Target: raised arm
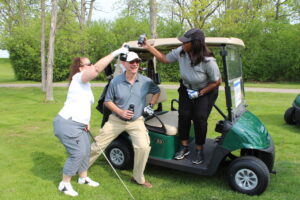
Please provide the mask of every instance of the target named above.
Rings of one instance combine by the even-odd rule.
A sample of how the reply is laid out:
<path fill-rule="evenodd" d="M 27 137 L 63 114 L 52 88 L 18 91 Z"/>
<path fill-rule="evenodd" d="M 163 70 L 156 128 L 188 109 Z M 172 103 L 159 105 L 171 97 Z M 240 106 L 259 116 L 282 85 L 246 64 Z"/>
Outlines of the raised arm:
<path fill-rule="evenodd" d="M 98 76 L 100 72 L 102 72 L 107 66 L 114 58 L 122 53 L 127 54 L 128 52 L 128 48 L 123 47 L 119 49 L 118 49 L 106 56 L 97 61 L 96 63 L 87 69 L 83 71 L 82 77 L 82 81 L 84 82 L 88 82 L 92 80 Z"/>
<path fill-rule="evenodd" d="M 145 43 L 144 41 L 143 47 L 145 48 L 152 54 L 161 62 L 165 63 L 169 63 L 167 59 L 166 60 L 166 55 L 159 51 L 154 47 L 151 45 L 147 39 L 146 37 L 145 39 Z"/>

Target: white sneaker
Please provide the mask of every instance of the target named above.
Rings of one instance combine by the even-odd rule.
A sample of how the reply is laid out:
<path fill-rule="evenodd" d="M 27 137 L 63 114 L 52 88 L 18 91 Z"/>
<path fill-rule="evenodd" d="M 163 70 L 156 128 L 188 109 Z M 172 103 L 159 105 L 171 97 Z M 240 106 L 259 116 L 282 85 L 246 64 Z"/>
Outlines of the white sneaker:
<path fill-rule="evenodd" d="M 100 184 L 99 183 L 92 180 L 88 177 L 84 177 L 86 178 L 79 178 L 78 181 L 79 184 L 86 184 L 93 187 L 98 187 Z"/>
<path fill-rule="evenodd" d="M 59 184 L 58 189 L 60 191 L 67 195 L 75 197 L 76 196 L 78 196 L 78 194 L 73 188 L 71 184 L 66 182 L 61 181 Z"/>

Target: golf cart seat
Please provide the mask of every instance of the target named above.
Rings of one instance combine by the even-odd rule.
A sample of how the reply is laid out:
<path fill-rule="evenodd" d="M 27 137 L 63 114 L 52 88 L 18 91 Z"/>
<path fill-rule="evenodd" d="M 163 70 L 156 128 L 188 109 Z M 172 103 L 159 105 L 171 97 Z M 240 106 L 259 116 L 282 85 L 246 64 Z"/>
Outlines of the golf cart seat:
<path fill-rule="evenodd" d="M 145 120 L 145 124 L 148 130 L 157 132 L 163 134 L 173 136 L 171 135 L 176 135 L 178 131 L 178 111 L 158 111 L 160 112 L 155 112 L 155 115 L 147 118 Z M 159 86 L 159 87 L 161 91 L 160 96 L 157 102 L 157 103 L 161 103 L 167 100 L 167 95 L 165 89 L 165 88 L 160 85 Z M 146 102 L 150 102 L 150 95 L 148 95 L 147 98 Z"/>

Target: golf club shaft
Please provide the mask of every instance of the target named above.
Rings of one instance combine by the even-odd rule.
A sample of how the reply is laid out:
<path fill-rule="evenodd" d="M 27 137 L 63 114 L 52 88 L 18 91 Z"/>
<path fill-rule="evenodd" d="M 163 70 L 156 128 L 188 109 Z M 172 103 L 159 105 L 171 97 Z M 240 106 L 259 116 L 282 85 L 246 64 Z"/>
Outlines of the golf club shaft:
<path fill-rule="evenodd" d="M 116 175 L 119 179 L 125 188 L 126 190 L 129 194 L 133 200 L 135 200 L 134 196 L 132 194 L 129 190 L 125 183 L 124 182 L 115 169 L 107 157 L 105 153 L 102 149 L 97 143 L 95 139 L 91 133 L 90 131 L 87 131 L 92 139 L 93 141 L 100 150 L 101 152 L 102 153 L 109 164 L 111 168 L 112 168 Z"/>

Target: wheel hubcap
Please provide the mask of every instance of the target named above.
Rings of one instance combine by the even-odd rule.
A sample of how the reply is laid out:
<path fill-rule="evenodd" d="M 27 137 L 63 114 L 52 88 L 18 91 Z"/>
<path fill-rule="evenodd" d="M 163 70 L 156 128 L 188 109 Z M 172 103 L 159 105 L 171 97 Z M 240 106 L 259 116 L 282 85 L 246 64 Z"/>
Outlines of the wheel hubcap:
<path fill-rule="evenodd" d="M 124 162 L 125 158 L 124 154 L 121 150 L 117 148 L 113 148 L 110 152 L 110 158 L 113 164 L 114 163 L 116 165 L 122 165 Z"/>
<path fill-rule="evenodd" d="M 251 190 L 255 188 L 258 184 L 258 180 L 257 176 L 252 170 L 248 169 L 240 169 L 235 175 L 235 180 L 237 185 L 241 188 L 245 190 Z"/>

